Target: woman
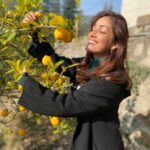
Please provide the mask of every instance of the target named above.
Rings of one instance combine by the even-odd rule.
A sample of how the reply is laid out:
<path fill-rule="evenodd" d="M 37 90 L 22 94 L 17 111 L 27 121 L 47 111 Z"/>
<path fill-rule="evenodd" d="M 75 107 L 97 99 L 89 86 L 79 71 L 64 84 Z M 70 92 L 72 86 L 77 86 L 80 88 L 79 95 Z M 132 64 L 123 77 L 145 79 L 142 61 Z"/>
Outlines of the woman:
<path fill-rule="evenodd" d="M 64 74 L 70 77 L 75 86 L 80 85 L 80 88 L 72 89 L 66 94 L 60 94 L 56 91 L 52 91 L 41 85 L 26 74 L 25 73 L 20 81 L 24 87 L 22 94 L 19 101 L 19 104 L 34 112 L 45 115 L 48 115 L 64 117 L 77 117 L 77 126 L 73 138 L 71 150 L 124 150 L 122 139 L 119 130 L 118 108 L 121 101 L 130 95 L 131 85 L 131 81 L 128 72 L 126 55 L 127 55 L 128 30 L 125 19 L 119 14 L 108 11 L 103 11 L 94 16 L 91 22 L 91 29 L 88 35 L 88 40 L 86 48 L 87 53 L 85 58 L 75 58 L 71 59 L 58 56 L 48 43 L 39 43 L 35 34 L 33 37 L 33 43 L 28 52 L 33 56 L 41 60 L 44 55 L 50 55 L 55 63 L 56 62 L 63 58 L 65 66 L 78 62 L 80 63 L 78 67 L 71 68 Z M 33 12 L 30 12 L 23 21 L 26 22 L 30 20 L 36 20 L 36 17 Z M 61 72 L 61 67 L 56 71 Z"/>

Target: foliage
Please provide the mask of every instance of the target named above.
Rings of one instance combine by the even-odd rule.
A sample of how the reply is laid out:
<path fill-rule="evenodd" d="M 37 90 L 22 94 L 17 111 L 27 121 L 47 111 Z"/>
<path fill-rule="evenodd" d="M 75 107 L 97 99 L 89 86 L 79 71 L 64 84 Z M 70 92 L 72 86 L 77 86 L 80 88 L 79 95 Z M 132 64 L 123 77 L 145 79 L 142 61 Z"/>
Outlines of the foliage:
<path fill-rule="evenodd" d="M 41 4 L 43 7 L 43 11 L 46 12 L 51 12 L 61 14 L 61 7 L 60 0 L 43 0 L 42 4 Z"/>
<path fill-rule="evenodd" d="M 74 21 L 77 9 L 77 4 L 75 0 L 63 0 L 63 15 L 67 18 L 72 20 L 73 21 Z"/>
<path fill-rule="evenodd" d="M 23 89 L 18 84 L 18 80 L 20 80 L 24 68 L 26 68 L 29 73 L 32 77 L 43 85 L 52 90 L 57 90 L 61 93 L 67 93 L 68 89 L 72 86 L 71 80 L 63 75 L 68 68 L 74 66 L 62 66 L 63 61 L 55 62 L 57 63 L 52 62 L 52 59 L 48 58 L 48 62 L 46 59 L 46 65 L 42 64 L 35 59 L 28 55 L 28 50 L 32 40 L 31 36 L 34 32 L 38 32 L 38 37 L 40 42 L 47 42 L 53 45 L 56 40 L 64 41 L 66 43 L 71 42 L 75 35 L 72 22 L 64 17 L 54 13 L 48 12 L 47 13 L 43 11 L 41 6 L 42 0 L 32 0 L 34 1 L 26 0 L 16 0 L 12 2 L 11 0 L 6 0 L 0 3 L 0 59 L 2 63 L 0 65 L 0 71 L 1 75 L 0 82 L 0 87 L 1 95 L 5 93 L 8 97 L 10 96 L 12 100 L 11 102 L 5 101 L 0 101 L 0 122 L 0 129 L 1 133 L 0 138 L 2 138 L 2 142 L 0 143 L 0 147 L 6 144 L 3 140 L 9 136 L 15 136 L 15 140 L 24 142 L 25 138 L 29 140 L 33 136 L 39 133 L 44 134 L 47 129 L 47 133 L 45 135 L 47 139 L 51 136 L 51 141 L 55 142 L 60 140 L 64 136 L 71 132 L 76 121 L 73 117 L 73 119 L 68 118 L 68 119 L 59 118 L 59 120 L 53 118 L 53 122 L 55 120 L 59 122 L 52 124 L 52 118 L 33 113 L 27 110 L 21 106 L 18 106 L 17 102 L 20 95 L 18 89 Z M 28 12 L 32 11 L 36 13 L 38 17 L 38 21 L 32 21 L 29 23 L 22 23 L 22 20 Z M 65 40 L 63 35 L 61 39 L 58 38 L 58 34 L 54 35 L 54 32 L 60 28 L 63 29 L 63 33 L 61 30 L 61 35 L 67 32 L 69 39 Z M 62 71 L 60 74 L 56 73 L 56 69 L 61 65 L 62 67 Z"/>
<path fill-rule="evenodd" d="M 150 73 L 149 69 L 147 67 L 143 67 L 142 65 L 142 67 L 137 65 L 135 62 L 131 61 L 129 62 L 130 74 L 133 84 L 133 90 L 132 88 L 133 93 L 137 95 L 138 93 L 138 86 L 141 82 L 145 80 L 146 78 Z"/>

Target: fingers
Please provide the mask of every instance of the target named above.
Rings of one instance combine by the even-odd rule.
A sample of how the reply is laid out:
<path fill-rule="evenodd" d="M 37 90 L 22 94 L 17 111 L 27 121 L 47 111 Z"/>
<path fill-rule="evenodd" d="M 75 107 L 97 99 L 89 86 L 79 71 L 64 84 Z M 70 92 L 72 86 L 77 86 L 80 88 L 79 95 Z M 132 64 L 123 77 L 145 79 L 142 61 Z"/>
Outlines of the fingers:
<path fill-rule="evenodd" d="M 25 18 L 21 21 L 24 23 L 30 23 L 32 21 L 36 21 L 37 19 L 36 15 L 31 11 L 25 16 Z"/>
<path fill-rule="evenodd" d="M 23 73 L 27 72 L 27 70 L 25 66 L 24 65 L 22 72 L 23 70 Z"/>
<path fill-rule="evenodd" d="M 34 14 L 31 10 L 30 13 L 29 13 L 31 18 L 34 20 L 38 19 L 37 18 L 35 14 L 35 12 Z"/>
<path fill-rule="evenodd" d="M 21 74 L 27 73 L 27 71 L 26 66 L 24 66 L 21 71 Z"/>

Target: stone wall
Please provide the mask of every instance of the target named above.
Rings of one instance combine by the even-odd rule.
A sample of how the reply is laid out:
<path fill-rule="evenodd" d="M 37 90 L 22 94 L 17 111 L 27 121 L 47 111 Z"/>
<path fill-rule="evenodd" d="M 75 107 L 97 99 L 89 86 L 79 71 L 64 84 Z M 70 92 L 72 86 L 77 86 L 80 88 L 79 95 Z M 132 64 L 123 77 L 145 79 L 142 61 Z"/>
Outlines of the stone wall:
<path fill-rule="evenodd" d="M 125 150 L 150 150 L 150 74 L 146 79 L 145 81 L 141 82 L 139 86 L 138 87 L 138 93 L 136 96 L 134 93 L 128 98 L 123 101 L 119 110 L 119 114 L 121 122 L 121 129 L 125 146 Z M 150 71 L 150 0 L 122 0 L 122 4 L 121 13 L 126 19 L 129 27 L 130 35 L 128 46 L 128 55 L 129 59 L 133 61 L 141 67 L 145 66 L 149 68 Z M 136 81 L 139 82 L 141 81 Z"/>
<path fill-rule="evenodd" d="M 145 14 L 150 14 L 150 0 L 122 0 L 121 13 L 127 20 L 129 28 L 130 27 L 135 26 L 137 22 L 137 18 L 140 16 L 147 15 Z"/>
<path fill-rule="evenodd" d="M 145 16 L 140 16 L 137 20 L 137 25 L 133 27 L 129 28 L 130 34 L 129 42 L 128 47 L 128 52 L 130 59 L 134 60 L 137 63 L 141 66 L 141 65 L 145 66 L 150 67 L 150 15 L 143 15 Z"/>

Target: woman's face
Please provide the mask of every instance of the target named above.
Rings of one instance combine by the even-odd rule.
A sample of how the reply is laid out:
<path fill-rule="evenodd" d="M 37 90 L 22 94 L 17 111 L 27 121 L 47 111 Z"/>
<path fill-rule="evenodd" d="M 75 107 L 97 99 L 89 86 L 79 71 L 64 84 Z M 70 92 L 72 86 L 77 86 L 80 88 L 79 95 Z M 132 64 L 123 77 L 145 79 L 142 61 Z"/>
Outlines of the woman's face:
<path fill-rule="evenodd" d="M 87 50 L 91 52 L 97 56 L 102 56 L 107 55 L 109 50 L 114 47 L 113 40 L 112 22 L 111 18 L 107 16 L 105 16 L 103 17 L 98 19 L 92 28 L 93 29 L 89 32 L 88 37 Z"/>

